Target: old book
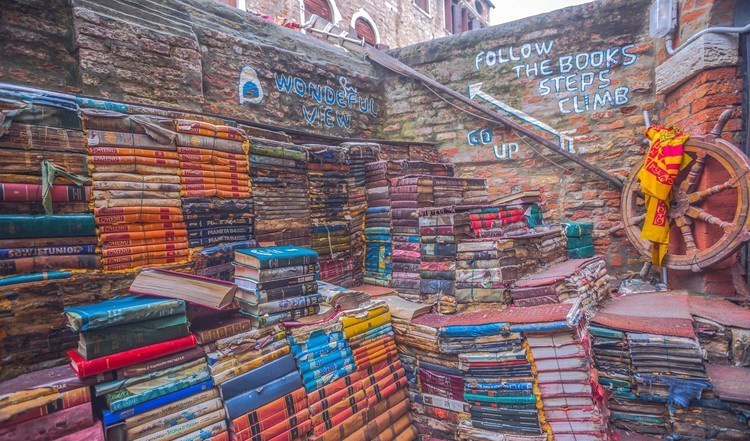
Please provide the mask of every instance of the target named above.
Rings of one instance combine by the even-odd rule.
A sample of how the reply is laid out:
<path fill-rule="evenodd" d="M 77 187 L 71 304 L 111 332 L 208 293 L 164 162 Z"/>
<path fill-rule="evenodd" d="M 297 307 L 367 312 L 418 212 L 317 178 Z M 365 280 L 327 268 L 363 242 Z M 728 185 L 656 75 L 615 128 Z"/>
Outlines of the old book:
<path fill-rule="evenodd" d="M 118 369 L 115 373 L 117 379 L 126 379 L 141 376 L 159 370 L 182 364 L 192 360 L 202 359 L 205 355 L 205 351 L 201 348 L 195 347 L 190 349 L 171 354 L 161 357 Z"/>
<path fill-rule="evenodd" d="M 90 330 L 79 334 L 78 352 L 86 359 L 90 359 L 160 342 L 186 336 L 189 334 L 187 319 L 185 315 L 176 315 L 101 329 Z"/>
<path fill-rule="evenodd" d="M 61 438 L 66 435 L 68 435 L 92 426 L 94 422 L 91 403 L 87 402 L 57 412 L 51 413 L 33 420 L 33 423 L 23 423 L 10 426 L 0 429 L 0 441 L 16 441 L 20 440 L 33 441 L 44 441 Z"/>
<path fill-rule="evenodd" d="M 239 264 L 235 266 L 235 276 L 258 282 L 267 282 L 312 274 L 316 273 L 320 268 L 318 264 L 313 264 L 290 266 L 275 268 L 260 269 L 256 267 L 248 266 L 243 264 Z"/>
<path fill-rule="evenodd" d="M 237 287 L 232 283 L 220 280 L 166 270 L 148 268 L 137 275 L 131 287 L 131 292 L 139 294 L 176 298 L 201 305 L 219 309 L 225 308 L 232 303 Z"/>
<path fill-rule="evenodd" d="M 2 408 L 0 408 L 0 429 L 9 426 L 26 422 L 38 418 L 91 401 L 91 395 L 89 386 L 86 386 L 61 392 L 56 391 L 52 388 L 31 390 L 30 393 L 37 391 L 43 395 L 13 404 L 8 404 L 4 402 Z M 8 397 L 6 395 L 3 401 L 7 401 Z M 17 396 L 21 394 L 11 394 Z"/>
<path fill-rule="evenodd" d="M 300 374 L 295 370 L 272 381 L 266 383 L 264 387 L 253 389 L 233 398 L 226 400 L 225 405 L 230 419 L 235 419 L 261 406 L 268 404 L 277 399 L 298 389 L 302 386 Z"/>
<path fill-rule="evenodd" d="M 249 320 L 239 317 L 233 317 L 224 319 L 211 323 L 207 323 L 193 327 L 192 331 L 196 336 L 198 344 L 204 344 L 225 338 L 251 330 L 251 324 Z"/>
<path fill-rule="evenodd" d="M 80 255 L 73 255 L 29 257 L 12 259 L 0 260 L 0 276 L 17 274 L 20 273 L 46 271 L 60 269 L 98 269 L 101 265 L 101 260 L 96 254 L 82 254 Z"/>
<path fill-rule="evenodd" d="M 136 322 L 185 313 L 185 304 L 183 300 L 157 298 L 142 296 L 127 296 L 92 304 L 77 306 L 68 308 L 64 311 L 70 327 L 76 332 L 85 331 Z"/>
<path fill-rule="evenodd" d="M 82 236 L 91 236 L 95 234 L 94 216 L 89 214 L 79 214 L 75 215 L 0 215 L 0 237 L 10 238 L 11 237 L 18 239 L 23 238 L 40 238 L 59 237 Z"/>
<path fill-rule="evenodd" d="M 118 369 L 144 361 L 154 359 L 166 355 L 188 349 L 196 345 L 195 335 L 187 335 L 189 336 L 137 348 L 106 356 L 88 360 L 83 359 L 75 350 L 66 352 L 71 359 L 71 366 L 75 372 L 80 377 L 85 377 L 109 371 Z"/>
<path fill-rule="evenodd" d="M 280 246 L 276 247 L 252 248 L 235 250 L 235 261 L 241 264 L 261 269 L 313 264 L 318 261 L 318 255 L 315 251 L 304 248 L 285 246 Z"/>

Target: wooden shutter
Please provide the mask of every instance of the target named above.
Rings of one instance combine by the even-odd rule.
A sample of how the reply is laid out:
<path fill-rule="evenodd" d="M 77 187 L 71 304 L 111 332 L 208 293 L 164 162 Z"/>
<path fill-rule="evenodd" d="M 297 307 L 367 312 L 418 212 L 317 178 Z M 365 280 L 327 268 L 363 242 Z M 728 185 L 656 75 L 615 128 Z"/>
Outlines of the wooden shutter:
<path fill-rule="evenodd" d="M 332 12 L 330 6 L 326 0 L 304 0 L 304 4 L 307 15 L 315 14 L 329 21 L 332 21 Z"/>
<path fill-rule="evenodd" d="M 365 40 L 369 44 L 373 46 L 376 44 L 376 39 L 374 30 L 370 24 L 365 20 L 359 17 L 355 22 L 355 28 L 357 35 Z"/>

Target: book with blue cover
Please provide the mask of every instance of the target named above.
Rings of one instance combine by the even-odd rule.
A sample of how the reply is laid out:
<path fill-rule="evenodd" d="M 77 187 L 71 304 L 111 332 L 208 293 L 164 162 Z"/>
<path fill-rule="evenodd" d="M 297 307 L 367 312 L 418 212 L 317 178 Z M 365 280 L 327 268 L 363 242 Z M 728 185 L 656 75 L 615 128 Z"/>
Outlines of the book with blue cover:
<path fill-rule="evenodd" d="M 71 328 L 77 332 L 103 328 L 148 320 L 186 313 L 185 302 L 177 299 L 169 299 L 141 296 L 127 296 L 112 299 L 97 303 L 66 308 L 64 312 Z"/>
<path fill-rule="evenodd" d="M 295 370 L 279 378 L 266 384 L 261 388 L 255 388 L 240 395 L 225 401 L 225 405 L 230 421 L 244 415 L 257 408 L 280 398 L 302 387 L 302 382 L 298 371 Z"/>
<path fill-rule="evenodd" d="M 248 248 L 235 250 L 235 261 L 241 264 L 261 269 L 278 268 L 280 267 L 315 264 L 318 260 L 318 253 L 312 249 L 290 246 L 275 246 L 271 247 Z"/>
<path fill-rule="evenodd" d="M 220 386 L 222 397 L 225 401 L 240 395 L 253 389 L 259 388 L 272 381 L 296 370 L 295 360 L 293 356 L 289 354 L 260 367 L 223 382 Z"/>
<path fill-rule="evenodd" d="M 106 426 L 110 426 L 133 416 L 138 415 L 197 394 L 213 387 L 213 380 L 206 381 L 166 395 L 147 401 L 137 404 L 134 406 L 118 411 L 110 411 L 106 409 L 102 409 L 102 421 Z"/>

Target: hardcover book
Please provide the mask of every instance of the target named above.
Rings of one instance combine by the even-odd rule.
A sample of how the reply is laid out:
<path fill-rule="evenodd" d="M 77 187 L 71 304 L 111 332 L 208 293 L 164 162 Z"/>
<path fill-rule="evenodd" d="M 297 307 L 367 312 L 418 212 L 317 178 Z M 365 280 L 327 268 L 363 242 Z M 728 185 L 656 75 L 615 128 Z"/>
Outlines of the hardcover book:
<path fill-rule="evenodd" d="M 78 351 L 84 358 L 89 359 L 108 355 L 126 350 L 186 336 L 189 334 L 187 319 L 185 315 L 175 315 L 156 319 L 82 332 L 79 335 Z"/>
<path fill-rule="evenodd" d="M 191 334 L 177 339 L 158 343 L 125 351 L 110 355 L 89 360 L 85 360 L 74 350 L 66 352 L 71 359 L 70 365 L 78 377 L 86 377 L 121 368 L 145 361 L 150 360 L 173 353 L 178 352 L 194 347 L 196 344 L 195 336 Z"/>
<path fill-rule="evenodd" d="M 185 313 L 185 302 L 181 300 L 157 298 L 144 296 L 126 296 L 97 303 L 66 308 L 64 312 L 71 328 L 77 332 L 103 328 L 148 320 Z"/>
<path fill-rule="evenodd" d="M 261 269 L 312 264 L 318 262 L 318 253 L 310 249 L 290 246 L 276 246 L 274 247 L 251 248 L 235 250 L 235 261 L 241 264 Z"/>
<path fill-rule="evenodd" d="M 139 273 L 130 288 L 131 292 L 138 294 L 175 298 L 205 306 L 217 309 L 222 309 L 232 304 L 237 287 L 233 283 L 205 277 L 154 268 L 148 268 Z"/>
<path fill-rule="evenodd" d="M 270 282 L 276 280 L 284 279 L 312 274 L 318 272 L 320 268 L 319 264 L 312 264 L 273 268 L 261 269 L 241 264 L 235 264 L 235 276 L 250 280 L 257 282 Z"/>

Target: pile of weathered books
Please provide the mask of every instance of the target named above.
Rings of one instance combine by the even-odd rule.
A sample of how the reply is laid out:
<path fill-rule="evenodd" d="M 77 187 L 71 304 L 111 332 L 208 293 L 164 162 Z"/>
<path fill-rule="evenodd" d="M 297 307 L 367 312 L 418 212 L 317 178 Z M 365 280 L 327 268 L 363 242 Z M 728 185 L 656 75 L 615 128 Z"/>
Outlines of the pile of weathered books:
<path fill-rule="evenodd" d="M 567 245 L 568 255 L 569 259 L 576 259 L 589 258 L 594 256 L 593 236 L 593 223 L 584 223 L 568 222 L 563 224 L 568 243 Z"/>
<path fill-rule="evenodd" d="M 478 238 L 491 237 L 500 237 L 521 234 L 527 232 L 529 225 L 523 209 L 519 208 L 515 208 L 491 206 L 482 206 L 474 208 L 469 208 L 469 212 L 468 219 L 462 218 L 464 228 L 470 227 L 469 236 Z"/>
<path fill-rule="evenodd" d="M 583 307 L 591 308 L 599 304 L 605 299 L 609 291 L 609 281 L 604 260 L 598 256 L 586 259 L 574 259 L 555 264 L 542 271 L 527 275 L 517 280 L 509 292 L 515 306 L 528 306 L 562 302 L 571 299 L 581 298 Z"/>
<path fill-rule="evenodd" d="M 454 213 L 442 213 L 440 208 L 434 209 L 419 209 L 420 243 L 420 252 L 421 256 L 420 267 L 420 286 L 421 300 L 431 303 L 438 300 L 438 308 L 441 313 L 454 313 L 456 309 L 455 293 L 457 254 L 457 245 L 460 239 L 464 236 L 455 222 L 456 218 L 462 215 Z"/>
<path fill-rule="evenodd" d="M 392 179 L 391 183 L 393 248 L 391 258 L 394 268 L 393 278 L 391 285 L 399 294 L 412 299 L 420 299 L 423 294 L 439 294 L 438 290 L 427 290 L 428 286 L 421 286 L 420 277 L 420 221 L 417 215 L 419 208 L 435 206 L 433 190 L 434 180 L 431 176 L 409 175 Z"/>
<path fill-rule="evenodd" d="M 187 260 L 189 254 L 186 225 L 181 209 L 180 196 L 180 163 L 175 144 L 172 120 L 163 117 L 121 114 L 112 112 L 90 109 L 83 112 L 86 127 L 89 162 L 92 167 L 94 211 L 102 255 L 102 266 L 105 271 L 112 271 L 137 268 L 146 265 L 159 265 L 175 263 Z"/>
<path fill-rule="evenodd" d="M 253 208 L 249 178 L 248 159 L 244 144 L 247 138 L 241 129 L 224 125 L 216 125 L 208 122 L 179 119 L 175 121 L 177 152 L 179 158 L 182 187 L 182 208 L 185 215 L 188 234 L 189 247 L 200 247 L 227 242 L 246 241 L 252 238 L 252 216 Z"/>
<path fill-rule="evenodd" d="M 234 280 L 234 267 L 232 263 L 234 260 L 234 250 L 240 248 L 254 248 L 258 246 L 256 241 L 252 240 L 250 241 L 234 242 L 206 247 L 195 251 L 192 255 L 191 263 L 193 269 L 197 275 L 208 277 L 221 280 L 230 281 Z"/>
<path fill-rule="evenodd" d="M 94 418 L 90 385 L 113 378 L 111 374 L 78 379 L 68 366 L 60 366 L 25 374 L 0 384 L 0 394 L 3 398 L 0 408 L 0 440 L 7 441 L 23 440 L 34 441 L 60 440 L 67 441 L 84 440 L 105 441 L 104 432 L 101 422 Z"/>
<path fill-rule="evenodd" d="M 24 281 L 29 278 L 20 274 L 68 269 L 93 269 L 99 267 L 100 261 L 95 252 L 97 242 L 88 204 L 91 198 L 91 186 L 86 160 L 85 140 L 73 97 L 55 94 L 36 99 L 21 88 L 13 91 L 2 89 L 0 93 L 3 102 L 0 106 L 6 122 L 0 131 L 0 275 L 6 284 L 18 279 Z"/>
<path fill-rule="evenodd" d="M 366 179 L 366 163 L 378 161 L 380 148 L 378 144 L 368 143 L 342 143 L 341 146 L 348 154 L 350 170 L 347 180 L 348 186 L 348 202 L 350 218 L 349 229 L 353 267 L 352 271 L 353 285 L 358 286 L 363 284 L 365 255 L 365 237 L 364 233 L 365 223 L 365 212 L 367 208 Z"/>
<path fill-rule="evenodd" d="M 311 234 L 311 216 L 306 164 L 306 153 L 300 148 L 290 143 L 250 137 L 250 172 L 255 213 L 255 239 L 262 243 L 268 242 L 283 245 L 309 246 Z"/>
<path fill-rule="evenodd" d="M 365 212 L 365 241 L 366 245 L 364 282 L 368 284 L 388 286 L 392 276 L 391 249 L 392 245 L 391 218 L 391 205 L 390 186 L 386 160 L 366 164 L 366 192 L 367 208 Z"/>
<path fill-rule="evenodd" d="M 307 156 L 307 167 L 312 227 L 312 249 L 318 252 L 321 266 L 320 273 L 321 280 L 347 287 L 353 285 L 352 273 L 353 269 L 351 242 L 351 235 L 349 229 L 351 217 L 349 211 L 348 181 L 349 169 L 347 150 L 342 147 L 319 145 L 304 145 Z"/>
<path fill-rule="evenodd" d="M 436 177 L 433 182 L 434 200 L 435 207 L 446 207 L 458 205 L 468 205 L 487 204 L 488 200 L 488 194 L 486 180 L 482 179 L 474 178 L 444 177 Z"/>
<path fill-rule="evenodd" d="M 318 261 L 318 253 L 309 249 L 290 246 L 277 246 L 257 248 L 236 249 L 234 259 L 234 280 L 238 287 L 237 299 L 240 304 L 240 312 L 251 319 L 254 327 L 268 326 L 286 321 L 292 321 L 301 317 L 318 314 L 322 298 L 318 291 L 317 283 L 319 266 Z"/>
<path fill-rule="evenodd" d="M 165 436 L 195 436 L 199 433 L 208 432 L 217 435 L 226 431 L 226 414 L 213 384 L 205 357 L 188 350 L 196 346 L 196 337 L 188 332 L 185 302 L 181 300 L 143 296 L 127 296 L 94 304 L 68 308 L 65 312 L 72 330 L 80 333 L 79 349 L 68 352 L 71 359 L 71 366 L 77 375 L 83 378 L 100 375 L 109 376 L 108 380 L 99 382 L 93 386 L 93 392 L 101 401 L 101 418 L 109 439 L 160 439 Z M 182 416 L 186 409 L 193 410 L 195 417 L 188 419 Z"/>
<path fill-rule="evenodd" d="M 691 295 L 683 291 L 670 291 L 627 295 L 613 300 L 593 316 L 589 329 L 593 342 L 593 352 L 600 384 L 612 392 L 607 404 L 613 426 L 627 431 L 686 440 L 709 439 L 737 440 L 746 438 L 749 425 L 743 416 L 750 408 L 747 380 L 750 376 L 746 355 L 750 344 L 745 341 L 750 324 L 750 313 L 745 309 L 722 299 Z M 721 346 L 733 348 L 723 357 L 709 356 L 703 342 L 717 343 L 725 339 Z M 728 331 L 704 339 L 706 322 Z M 707 363 L 708 360 L 725 364 Z"/>

